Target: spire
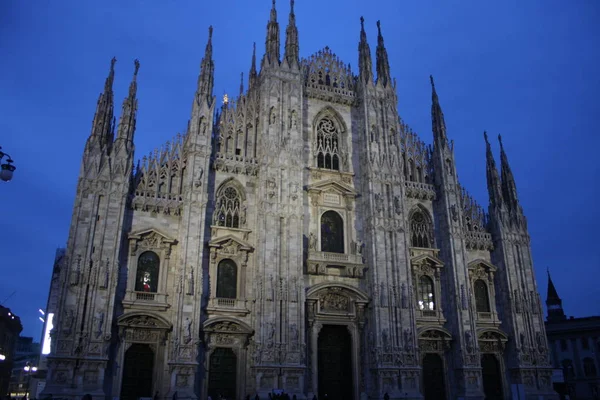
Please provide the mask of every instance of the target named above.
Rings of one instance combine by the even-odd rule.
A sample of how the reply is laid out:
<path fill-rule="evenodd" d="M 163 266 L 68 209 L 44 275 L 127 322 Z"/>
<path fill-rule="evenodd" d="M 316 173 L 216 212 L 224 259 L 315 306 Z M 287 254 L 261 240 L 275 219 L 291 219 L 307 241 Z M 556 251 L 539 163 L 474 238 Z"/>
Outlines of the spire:
<path fill-rule="evenodd" d="M 133 142 L 133 137 L 135 130 L 137 106 L 137 76 L 140 64 L 137 58 L 134 62 L 134 72 L 132 80 L 130 84 L 128 95 L 123 102 L 119 124 L 117 140 L 123 139 L 129 142 Z"/>
<path fill-rule="evenodd" d="M 359 47 L 359 72 L 361 80 L 366 83 L 370 83 L 373 81 L 372 64 L 371 54 L 369 45 L 367 40 L 366 33 L 364 29 L 364 19 L 361 15 L 360 22 L 361 20 L 361 27 Z"/>
<path fill-rule="evenodd" d="M 519 210 L 518 203 L 517 191 L 515 181 L 510 167 L 508 161 L 502 142 L 501 135 L 498 135 L 498 139 L 500 144 L 501 154 L 501 167 L 502 189 L 503 195 L 506 202 L 508 206 L 512 209 Z"/>
<path fill-rule="evenodd" d="M 244 75 L 242 71 L 241 75 L 240 88 L 240 96 L 243 95 L 244 91 Z"/>
<path fill-rule="evenodd" d="M 272 0 L 272 7 L 270 15 L 270 19 L 267 25 L 266 49 L 265 54 L 262 61 L 262 65 L 269 64 L 275 64 L 279 65 L 280 59 L 280 36 L 279 25 L 277 21 L 277 13 L 275 4 L 275 0 Z"/>
<path fill-rule="evenodd" d="M 566 316 L 562 307 L 562 301 L 557 292 L 550 275 L 549 270 L 548 271 L 548 282 L 546 303 L 548 311 L 548 321 L 558 321 L 565 320 Z"/>
<path fill-rule="evenodd" d="M 434 142 L 439 141 L 443 145 L 447 145 L 448 141 L 447 142 L 446 127 L 444 117 L 441 107 L 439 103 L 439 99 L 436 91 L 434 81 L 432 76 L 430 74 L 430 79 L 432 90 L 432 105 L 431 109 L 432 121 L 432 128 L 434 136 Z"/>
<path fill-rule="evenodd" d="M 117 60 L 113 56 L 111 63 L 109 73 L 106 79 L 103 92 L 99 95 L 96 112 L 93 121 L 92 129 L 89 140 L 93 138 L 99 142 L 101 147 L 103 147 L 112 142 L 114 135 L 114 97 L 113 93 L 114 67 Z"/>
<path fill-rule="evenodd" d="M 378 35 L 378 43 L 376 51 L 377 83 L 382 83 L 384 87 L 387 87 L 391 82 L 390 70 L 387 51 L 384 45 L 384 40 L 381 31 L 380 21 L 377 21 Z"/>
<path fill-rule="evenodd" d="M 295 16 L 294 11 L 294 0 L 290 0 L 290 7 L 289 21 L 286 30 L 285 53 L 285 58 L 287 62 L 290 67 L 299 66 L 299 47 L 298 30 L 296 26 Z"/>
<path fill-rule="evenodd" d="M 197 95 L 201 96 L 209 102 L 212 100 L 212 96 L 214 81 L 214 63 L 212 59 L 212 39 L 213 27 L 209 25 L 209 34 L 204 56 L 201 62 L 201 71 L 198 80 Z"/>
<path fill-rule="evenodd" d="M 503 202 L 502 197 L 501 187 L 500 180 L 493 155 L 491 150 L 491 146 L 488 140 L 487 134 L 484 130 L 484 137 L 486 144 L 486 168 L 487 182 L 490 204 L 497 207 L 502 207 Z"/>
<path fill-rule="evenodd" d="M 257 78 L 256 59 L 256 44 L 254 41 L 253 46 L 253 50 L 252 57 L 251 66 L 249 74 L 249 88 L 250 88 L 254 87 Z"/>

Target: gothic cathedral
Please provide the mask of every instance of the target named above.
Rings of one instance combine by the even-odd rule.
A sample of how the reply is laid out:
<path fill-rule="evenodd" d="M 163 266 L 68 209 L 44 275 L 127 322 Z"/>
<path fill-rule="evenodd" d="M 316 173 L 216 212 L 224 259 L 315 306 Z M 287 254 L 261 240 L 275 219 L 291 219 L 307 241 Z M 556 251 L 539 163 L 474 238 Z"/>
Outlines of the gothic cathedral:
<path fill-rule="evenodd" d="M 327 47 L 302 60 L 292 1 L 282 58 L 275 1 L 267 27 L 266 48 L 258 71 L 255 48 L 246 89 L 218 106 L 213 91 L 212 27 L 209 32 L 187 131 L 133 167 L 138 63 L 117 125 L 113 116 L 114 58 L 101 96 L 83 155 L 66 254 L 61 264 L 61 286 L 48 363 L 48 380 L 43 395 L 75 400 L 88 393 L 95 399 L 241 399 L 258 396 L 262 399 L 281 390 L 300 399 L 382 399 L 386 393 L 392 399 L 509 399 L 518 392 L 527 399 L 553 399 L 548 347 L 534 274 L 527 226 L 507 157 L 500 141 L 501 164 L 499 173 L 486 135 L 489 206 L 486 213 L 459 183 L 454 157 L 434 83 L 431 78 L 433 146 L 428 147 L 398 116 L 397 96 L 379 23 L 375 68 L 362 21 L 358 49 L 358 76 Z"/>

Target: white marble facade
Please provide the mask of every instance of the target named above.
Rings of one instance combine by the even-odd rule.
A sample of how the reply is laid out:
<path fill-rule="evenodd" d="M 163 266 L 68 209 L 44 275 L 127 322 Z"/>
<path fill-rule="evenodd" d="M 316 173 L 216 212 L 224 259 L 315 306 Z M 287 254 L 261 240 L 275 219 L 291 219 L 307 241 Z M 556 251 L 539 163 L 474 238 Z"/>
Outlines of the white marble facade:
<path fill-rule="evenodd" d="M 519 385 L 530 398 L 553 398 L 544 325 L 532 265 L 529 236 L 506 155 L 502 149 L 500 175 L 487 142 L 490 207 L 486 213 L 457 182 L 452 143 L 449 139 L 433 81 L 432 116 L 434 136 L 431 151 L 399 117 L 396 92 L 380 30 L 374 70 L 364 28 L 360 33 L 358 76 L 328 48 L 301 60 L 293 6 L 285 34 L 285 53 L 280 57 L 280 31 L 274 4 L 267 30 L 266 49 L 259 66 L 253 53 L 247 88 L 218 107 L 213 92 L 212 27 L 209 34 L 187 131 L 133 168 L 138 64 L 117 125 L 113 127 L 113 60 L 85 148 L 66 253 L 61 270 L 61 290 L 44 395 L 75 399 L 89 392 L 95 399 L 151 397 L 188 399 L 222 395 L 228 398 L 265 397 L 276 388 L 303 399 L 328 393 L 328 398 L 422 398 L 510 398 L 513 385 Z"/>

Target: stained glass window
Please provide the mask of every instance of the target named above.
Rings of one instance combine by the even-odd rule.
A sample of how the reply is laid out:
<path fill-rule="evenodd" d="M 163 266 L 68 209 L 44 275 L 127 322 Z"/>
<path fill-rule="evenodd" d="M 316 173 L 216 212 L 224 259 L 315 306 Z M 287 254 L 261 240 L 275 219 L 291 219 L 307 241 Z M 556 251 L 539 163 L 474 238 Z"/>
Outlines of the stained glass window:
<path fill-rule="evenodd" d="M 326 211 L 321 218 L 321 251 L 325 252 L 340 253 L 344 253 L 344 234 L 343 221 L 340 215 L 334 211 Z"/>
<path fill-rule="evenodd" d="M 435 310 L 435 301 L 433 281 L 430 277 L 424 275 L 419 278 L 418 303 L 419 309 L 424 310 Z"/>
<path fill-rule="evenodd" d="M 237 266 L 234 261 L 227 259 L 220 262 L 217 269 L 217 281 L 216 298 L 226 298 L 235 299 L 237 296 Z"/>
<path fill-rule="evenodd" d="M 411 247 L 429 248 L 433 245 L 433 241 L 431 237 L 431 227 L 429 219 L 425 216 L 423 212 L 419 211 L 415 211 L 411 216 L 410 224 L 411 240 Z"/>
<path fill-rule="evenodd" d="M 488 291 L 486 283 L 483 280 L 479 279 L 474 282 L 474 288 L 476 307 L 477 312 L 490 312 L 490 308 Z"/>
<path fill-rule="evenodd" d="M 334 123 L 330 118 L 322 118 L 317 125 L 317 136 L 316 140 L 317 156 L 317 166 L 320 168 L 339 170 L 339 154 L 338 143 L 339 139 L 338 132 Z"/>
<path fill-rule="evenodd" d="M 157 291 L 158 278 L 159 272 L 160 260 L 157 254 L 151 251 L 148 251 L 141 254 L 138 259 L 136 277 L 135 291 L 156 293 Z"/>
<path fill-rule="evenodd" d="M 234 228 L 240 228 L 241 202 L 241 197 L 236 189 L 232 186 L 228 186 L 218 194 L 217 198 L 213 223 L 216 225 Z"/>

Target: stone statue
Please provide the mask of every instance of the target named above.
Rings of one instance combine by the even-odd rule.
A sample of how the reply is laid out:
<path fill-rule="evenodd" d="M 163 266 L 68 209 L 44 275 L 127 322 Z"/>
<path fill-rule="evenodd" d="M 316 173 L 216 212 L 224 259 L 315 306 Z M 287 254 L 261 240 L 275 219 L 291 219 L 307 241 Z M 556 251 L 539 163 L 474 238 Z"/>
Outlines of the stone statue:
<path fill-rule="evenodd" d="M 96 338 L 98 338 L 102 335 L 102 331 L 104 320 L 104 312 L 100 311 L 98 311 L 94 317 L 94 322 Z"/>
<path fill-rule="evenodd" d="M 316 251 L 317 249 L 317 238 L 315 234 L 311 232 L 309 235 L 309 249 L 312 250 Z"/>
<path fill-rule="evenodd" d="M 290 327 L 290 337 L 291 341 L 295 343 L 298 342 L 299 337 L 299 333 L 296 324 L 292 324 Z"/>
<path fill-rule="evenodd" d="M 194 293 L 194 271 L 193 267 L 190 267 L 190 271 L 188 275 L 188 289 L 186 294 L 189 295 L 193 295 Z"/>
<path fill-rule="evenodd" d="M 354 244 L 355 244 L 355 254 L 358 255 L 362 255 L 364 244 L 361 240 L 357 240 Z"/>
<path fill-rule="evenodd" d="M 187 316 L 186 318 L 183 325 L 184 325 L 184 336 L 186 343 L 190 343 L 188 342 L 191 341 L 191 336 L 192 336 L 191 332 L 191 328 L 192 322 Z"/>
<path fill-rule="evenodd" d="M 63 323 L 63 327 L 62 332 L 64 333 L 65 337 L 67 337 L 71 335 L 73 326 L 75 321 L 75 318 L 73 309 L 69 309 L 66 314 Z"/>

